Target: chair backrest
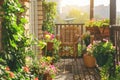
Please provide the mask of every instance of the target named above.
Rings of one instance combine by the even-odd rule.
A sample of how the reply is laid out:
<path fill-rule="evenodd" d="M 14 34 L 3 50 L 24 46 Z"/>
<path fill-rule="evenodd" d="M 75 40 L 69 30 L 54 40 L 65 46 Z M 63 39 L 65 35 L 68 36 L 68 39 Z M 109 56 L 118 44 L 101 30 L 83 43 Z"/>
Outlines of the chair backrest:
<path fill-rule="evenodd" d="M 75 27 L 71 26 L 69 27 L 63 27 L 60 31 L 60 39 L 62 43 L 72 43 L 76 42 L 77 38 L 76 35 L 80 35 L 80 29 L 79 28 L 74 26 Z"/>

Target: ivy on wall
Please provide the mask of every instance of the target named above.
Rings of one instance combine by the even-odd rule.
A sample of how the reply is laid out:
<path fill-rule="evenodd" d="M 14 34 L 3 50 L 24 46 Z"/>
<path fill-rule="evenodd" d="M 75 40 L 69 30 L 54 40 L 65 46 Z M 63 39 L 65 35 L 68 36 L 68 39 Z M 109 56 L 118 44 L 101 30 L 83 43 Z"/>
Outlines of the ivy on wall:
<path fill-rule="evenodd" d="M 7 65 L 11 68 L 10 69 L 14 71 L 20 68 L 25 65 L 25 58 L 27 55 L 29 51 L 29 49 L 31 42 L 30 38 L 25 35 L 25 29 L 24 27 L 26 22 L 27 24 L 27 21 L 21 13 L 24 13 L 25 11 L 24 7 L 20 4 L 19 0 L 4 0 L 4 2 L 2 6 L 2 12 L 3 10 L 2 19 L 2 49 L 3 47 L 1 55 L 2 54 L 3 56 L 2 57 L 7 61 Z"/>

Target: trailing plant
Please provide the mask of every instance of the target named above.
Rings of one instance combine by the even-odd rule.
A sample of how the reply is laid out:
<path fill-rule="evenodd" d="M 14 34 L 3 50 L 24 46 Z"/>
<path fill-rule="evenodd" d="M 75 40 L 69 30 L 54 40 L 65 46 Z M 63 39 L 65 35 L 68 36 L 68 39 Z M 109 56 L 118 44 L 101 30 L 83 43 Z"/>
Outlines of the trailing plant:
<path fill-rule="evenodd" d="M 44 18 L 42 27 L 43 31 L 47 31 L 51 33 L 53 33 L 54 30 L 53 29 L 55 25 L 54 23 L 56 15 L 56 3 L 54 2 L 48 2 L 44 0 L 43 1 L 43 6 L 44 14 Z"/>
<path fill-rule="evenodd" d="M 19 14 L 24 13 L 25 9 L 23 7 L 19 2 L 18 0 L 4 0 L 4 4 L 2 6 L 2 12 L 3 10 L 2 19 L 2 46 L 3 50 L 2 51 L 3 57 L 6 61 L 8 66 L 9 66 L 12 71 L 16 70 L 20 68 L 25 65 L 25 58 L 28 54 L 29 50 L 30 50 L 31 40 L 28 36 L 25 35 L 25 30 L 24 26 L 27 21 L 22 15 Z"/>
<path fill-rule="evenodd" d="M 105 27 L 109 26 L 109 19 L 97 20 L 93 20 L 93 19 L 85 23 L 85 26 L 88 27 L 97 27 L 95 26 L 100 27 Z"/>

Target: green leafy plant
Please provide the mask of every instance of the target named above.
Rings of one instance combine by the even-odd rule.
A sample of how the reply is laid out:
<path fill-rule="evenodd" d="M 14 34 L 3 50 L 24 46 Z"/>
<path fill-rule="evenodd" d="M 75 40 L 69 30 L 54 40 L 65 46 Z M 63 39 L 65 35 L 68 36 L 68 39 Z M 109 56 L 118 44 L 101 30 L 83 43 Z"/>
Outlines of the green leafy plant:
<path fill-rule="evenodd" d="M 31 41 L 30 36 L 25 35 L 25 30 L 24 26 L 27 21 L 23 16 L 21 13 L 24 13 L 25 11 L 24 7 L 22 6 L 18 0 L 4 0 L 4 4 L 2 6 L 2 12 L 3 10 L 2 19 L 2 46 L 3 50 L 2 51 L 3 57 L 6 61 L 8 66 L 14 71 L 20 68 L 25 65 L 25 57 L 29 54 L 30 48 L 30 47 L 32 40 Z"/>
<path fill-rule="evenodd" d="M 91 43 L 87 48 L 87 52 L 95 56 L 98 64 L 99 66 L 103 66 L 104 65 L 108 62 L 110 61 L 108 60 L 113 60 L 110 58 L 114 58 L 111 56 L 115 53 L 115 49 L 113 45 L 110 41 L 106 40 L 102 41 L 94 41 L 92 45 Z"/>
<path fill-rule="evenodd" d="M 87 32 L 83 34 L 82 37 L 83 41 L 84 41 L 86 46 L 88 46 L 90 43 L 90 34 L 91 33 Z"/>
<path fill-rule="evenodd" d="M 48 2 L 44 0 L 43 1 L 43 5 L 44 15 L 44 19 L 43 23 L 42 28 L 44 31 L 49 31 L 47 32 L 53 33 L 53 29 L 55 25 L 54 22 L 56 15 L 56 3 L 54 2 Z"/>
<path fill-rule="evenodd" d="M 104 27 L 109 26 L 109 19 L 97 20 L 92 19 L 92 20 L 89 21 L 85 23 L 85 26 L 88 27 Z"/>
<path fill-rule="evenodd" d="M 113 72 L 112 73 L 113 69 L 113 65 L 114 57 L 113 57 L 116 51 L 114 46 L 113 46 L 112 42 L 111 42 L 107 40 L 102 40 L 104 41 L 94 41 L 92 45 L 91 43 L 87 48 L 87 51 L 93 55 L 96 59 L 98 66 L 99 68 L 100 66 L 100 70 L 101 80 L 105 80 L 109 79 L 111 75 Z"/>

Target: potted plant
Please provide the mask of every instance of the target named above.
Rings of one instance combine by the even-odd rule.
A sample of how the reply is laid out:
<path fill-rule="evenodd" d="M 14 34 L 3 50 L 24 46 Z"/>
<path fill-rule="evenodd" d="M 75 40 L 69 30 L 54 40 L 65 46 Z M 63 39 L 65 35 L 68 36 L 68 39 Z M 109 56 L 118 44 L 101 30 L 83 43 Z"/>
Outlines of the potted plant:
<path fill-rule="evenodd" d="M 94 57 L 95 56 L 97 63 L 99 67 L 104 66 L 106 63 L 111 61 L 113 57 L 113 55 L 115 52 L 115 48 L 112 43 L 112 42 L 109 41 L 105 39 L 102 41 L 94 41 L 95 46 L 94 44 L 93 47 L 94 47 L 93 52 Z"/>
<path fill-rule="evenodd" d="M 47 43 L 47 50 L 52 51 L 53 50 L 54 40 L 54 35 L 48 32 L 46 32 L 44 38 L 44 39 Z"/>
<path fill-rule="evenodd" d="M 51 65 L 52 59 L 52 57 L 48 56 L 47 57 L 43 56 L 40 58 L 40 64 L 42 65 L 39 66 L 41 74 L 42 76 L 43 74 L 43 79 L 41 80 L 53 80 L 51 79 L 55 78 L 55 76 L 57 73 L 57 67 L 55 67 L 52 63 Z"/>
<path fill-rule="evenodd" d="M 109 27 L 109 19 L 97 20 L 93 20 L 93 19 L 85 23 L 86 29 L 88 31 L 90 31 L 90 34 L 94 35 L 96 31 L 96 27 L 95 29 L 96 26 L 100 32 L 101 33 L 103 37 L 108 37 L 109 35 L 109 30 L 110 32 Z"/>

